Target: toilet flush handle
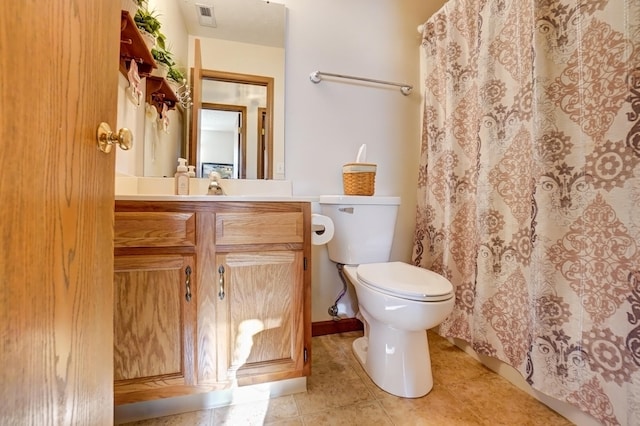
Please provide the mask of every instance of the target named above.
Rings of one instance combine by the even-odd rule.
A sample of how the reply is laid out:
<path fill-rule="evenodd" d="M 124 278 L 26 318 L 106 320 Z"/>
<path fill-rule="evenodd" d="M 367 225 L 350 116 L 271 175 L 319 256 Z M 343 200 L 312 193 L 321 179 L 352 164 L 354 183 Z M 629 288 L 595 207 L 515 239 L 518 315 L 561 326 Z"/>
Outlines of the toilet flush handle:
<path fill-rule="evenodd" d="M 354 213 L 354 208 L 352 207 L 342 207 L 337 209 L 341 212 L 352 214 Z"/>

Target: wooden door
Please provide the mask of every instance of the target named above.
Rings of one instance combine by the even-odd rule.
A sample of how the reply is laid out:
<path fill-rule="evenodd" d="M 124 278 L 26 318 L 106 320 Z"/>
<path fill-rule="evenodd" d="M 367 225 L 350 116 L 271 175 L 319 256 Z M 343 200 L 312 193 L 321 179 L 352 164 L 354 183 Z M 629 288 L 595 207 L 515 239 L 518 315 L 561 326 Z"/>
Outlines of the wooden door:
<path fill-rule="evenodd" d="M 265 170 L 268 168 L 268 163 L 266 160 L 272 156 L 272 153 L 267 151 L 269 144 L 267 144 L 267 137 L 268 133 L 266 128 L 268 123 L 267 116 L 267 108 L 258 108 L 258 121 L 257 136 L 258 140 L 257 147 L 257 179 L 267 179 Z"/>
<path fill-rule="evenodd" d="M 247 110 L 247 106 L 202 102 L 200 110 L 200 127 L 207 127 L 209 131 L 211 126 L 215 126 L 216 120 L 211 117 L 236 117 L 236 129 L 232 150 L 223 149 L 217 151 L 234 152 L 234 157 L 237 157 L 237 162 L 225 160 L 217 156 L 213 160 L 211 152 L 216 152 L 215 141 L 204 139 L 202 137 L 203 129 L 198 129 L 199 137 L 198 158 L 202 161 L 201 166 L 201 177 L 208 178 L 208 173 L 204 173 L 206 162 L 233 164 L 234 168 L 232 178 L 242 179 L 246 178 L 247 149 L 246 142 Z M 205 159 L 201 154 L 205 152 L 209 154 Z M 224 179 L 228 176 L 222 176 Z M 213 114 L 221 114 L 220 116 Z"/>
<path fill-rule="evenodd" d="M 1 415 L 3 424 L 106 425 L 113 423 L 112 349 L 114 154 L 107 156 L 96 149 L 95 135 L 98 124 L 103 121 L 116 125 L 120 3 L 109 0 L 58 1 L 5 1 L 0 12 L 0 185 L 0 350 Z"/>

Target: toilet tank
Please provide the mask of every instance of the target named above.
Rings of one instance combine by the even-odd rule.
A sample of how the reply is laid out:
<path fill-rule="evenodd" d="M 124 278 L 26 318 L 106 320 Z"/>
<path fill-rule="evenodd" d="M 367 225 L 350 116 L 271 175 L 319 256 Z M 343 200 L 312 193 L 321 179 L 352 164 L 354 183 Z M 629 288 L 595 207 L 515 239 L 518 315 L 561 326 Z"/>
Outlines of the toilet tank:
<path fill-rule="evenodd" d="M 356 264 L 380 262 L 385 262 L 389 260 L 394 233 L 400 197 L 328 195 L 318 197 L 322 214 L 330 218 L 334 224 L 334 237 L 327 243 L 329 258 L 334 262 L 344 264 Z"/>

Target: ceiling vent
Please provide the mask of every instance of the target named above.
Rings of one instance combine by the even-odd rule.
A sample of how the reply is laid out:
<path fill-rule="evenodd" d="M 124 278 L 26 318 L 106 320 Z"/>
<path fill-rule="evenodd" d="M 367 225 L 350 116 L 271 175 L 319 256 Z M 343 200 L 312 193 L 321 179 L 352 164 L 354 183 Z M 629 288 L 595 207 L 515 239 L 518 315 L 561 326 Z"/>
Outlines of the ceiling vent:
<path fill-rule="evenodd" d="M 204 26 L 213 27 L 217 27 L 216 19 L 214 15 L 213 6 L 209 5 L 199 4 L 196 3 L 195 5 L 198 18 L 200 25 Z"/>

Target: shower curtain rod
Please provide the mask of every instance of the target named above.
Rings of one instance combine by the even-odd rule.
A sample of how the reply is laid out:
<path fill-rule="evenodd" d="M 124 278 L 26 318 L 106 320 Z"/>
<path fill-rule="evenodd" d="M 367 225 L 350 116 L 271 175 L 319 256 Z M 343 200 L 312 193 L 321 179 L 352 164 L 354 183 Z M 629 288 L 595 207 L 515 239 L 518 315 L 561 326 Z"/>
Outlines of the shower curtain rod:
<path fill-rule="evenodd" d="M 309 77 L 312 82 L 317 84 L 322 80 L 322 76 L 336 77 L 339 78 L 370 82 L 384 85 L 388 85 L 400 87 L 401 93 L 406 96 L 410 94 L 414 86 L 408 84 L 391 82 L 361 77 L 330 73 L 318 71 L 313 71 Z"/>

